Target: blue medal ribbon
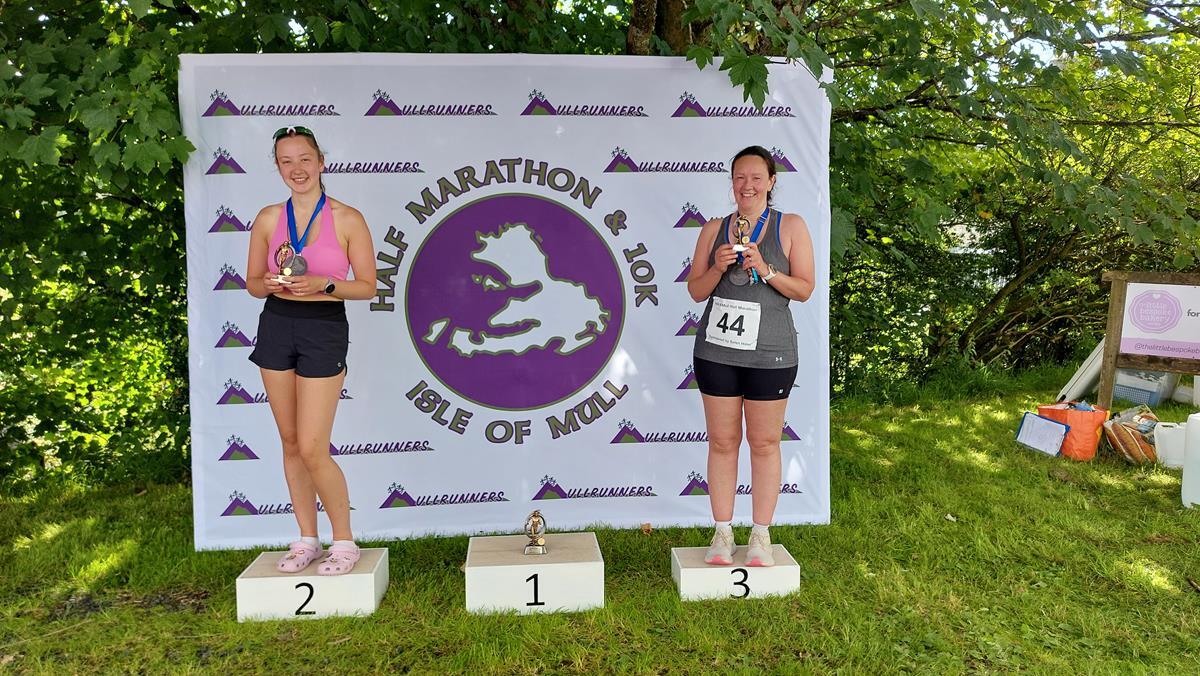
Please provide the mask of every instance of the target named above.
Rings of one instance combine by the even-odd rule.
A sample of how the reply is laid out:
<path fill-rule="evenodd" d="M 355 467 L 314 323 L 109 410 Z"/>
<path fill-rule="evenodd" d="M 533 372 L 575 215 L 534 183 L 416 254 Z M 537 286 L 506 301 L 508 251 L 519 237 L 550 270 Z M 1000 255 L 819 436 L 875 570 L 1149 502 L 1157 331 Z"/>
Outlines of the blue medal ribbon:
<path fill-rule="evenodd" d="M 286 208 L 287 218 L 289 233 L 289 241 L 294 253 L 298 257 L 306 244 L 311 227 L 317 216 L 321 211 L 326 202 L 326 195 L 322 192 L 321 196 L 309 220 L 302 237 L 298 237 L 296 220 L 294 212 L 293 203 L 291 198 L 287 199 Z"/>

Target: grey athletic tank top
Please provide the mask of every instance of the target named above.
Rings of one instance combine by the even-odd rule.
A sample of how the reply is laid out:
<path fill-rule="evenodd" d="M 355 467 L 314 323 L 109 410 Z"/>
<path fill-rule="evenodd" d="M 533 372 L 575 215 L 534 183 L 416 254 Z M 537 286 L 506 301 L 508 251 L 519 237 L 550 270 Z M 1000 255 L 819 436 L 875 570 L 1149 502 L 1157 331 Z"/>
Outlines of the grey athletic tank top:
<path fill-rule="evenodd" d="M 695 340 L 694 356 L 706 360 L 727 365 L 757 368 L 789 368 L 798 364 L 796 333 L 788 299 L 766 283 L 736 285 L 729 279 L 737 267 L 735 263 L 726 270 L 707 302 Z M 759 304 L 759 325 L 756 349 L 740 349 L 712 343 L 707 340 L 710 316 L 713 311 L 714 298 Z M 790 265 L 780 243 L 779 229 L 782 213 L 771 209 L 758 246 L 763 259 L 781 274 L 790 274 Z M 709 266 L 713 265 L 716 248 L 727 243 L 731 216 L 726 216 L 722 223 L 720 234 L 715 240 L 709 255 Z M 737 321 L 736 316 L 731 320 L 727 317 L 717 317 L 717 321 L 723 323 L 727 330 L 736 332 L 739 327 L 730 323 Z"/>

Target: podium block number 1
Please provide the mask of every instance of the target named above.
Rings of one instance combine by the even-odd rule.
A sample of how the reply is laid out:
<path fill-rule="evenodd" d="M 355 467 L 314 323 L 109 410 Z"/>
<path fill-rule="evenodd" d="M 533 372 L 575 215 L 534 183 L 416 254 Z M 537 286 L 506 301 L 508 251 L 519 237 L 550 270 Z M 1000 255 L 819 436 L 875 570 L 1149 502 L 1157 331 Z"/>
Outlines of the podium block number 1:
<path fill-rule="evenodd" d="M 539 596 L 538 575 L 539 574 L 535 573 L 524 580 L 527 582 L 532 582 L 533 588 L 533 601 L 525 604 L 525 605 L 530 607 L 537 606 L 544 606 L 545 602 L 540 600 Z"/>

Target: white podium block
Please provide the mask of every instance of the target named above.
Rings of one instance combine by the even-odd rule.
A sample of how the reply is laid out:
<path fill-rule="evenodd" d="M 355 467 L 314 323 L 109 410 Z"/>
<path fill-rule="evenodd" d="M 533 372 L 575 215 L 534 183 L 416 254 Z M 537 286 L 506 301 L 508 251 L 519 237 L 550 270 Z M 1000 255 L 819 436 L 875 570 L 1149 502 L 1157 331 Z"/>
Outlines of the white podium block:
<path fill-rule="evenodd" d="M 263 552 L 236 579 L 237 618 L 240 623 L 249 620 L 300 619 L 352 615 L 368 615 L 377 610 L 389 582 L 388 552 L 386 548 L 361 549 L 361 558 L 350 573 L 337 576 L 322 576 L 317 574 L 319 560 L 312 563 L 303 571 L 293 574 L 277 572 L 276 562 L 287 552 Z"/>
<path fill-rule="evenodd" d="M 604 564 L 595 534 L 590 532 L 554 533 L 545 535 L 547 551 L 545 555 L 526 555 L 522 552 L 529 539 L 524 535 L 472 537 L 469 542 L 465 571 L 466 581 L 466 609 L 473 613 L 516 611 L 520 614 L 578 611 L 604 607 Z"/>
<path fill-rule="evenodd" d="M 755 598 L 778 595 L 783 595 L 797 591 L 800 586 L 800 566 L 781 544 L 773 544 L 773 552 L 776 566 L 770 567 L 738 566 L 736 562 L 745 560 L 746 546 L 738 546 L 734 553 L 735 566 L 714 566 L 703 562 L 707 547 L 671 548 L 672 576 L 676 583 L 682 600 L 688 601 L 693 600 L 735 598 Z"/>

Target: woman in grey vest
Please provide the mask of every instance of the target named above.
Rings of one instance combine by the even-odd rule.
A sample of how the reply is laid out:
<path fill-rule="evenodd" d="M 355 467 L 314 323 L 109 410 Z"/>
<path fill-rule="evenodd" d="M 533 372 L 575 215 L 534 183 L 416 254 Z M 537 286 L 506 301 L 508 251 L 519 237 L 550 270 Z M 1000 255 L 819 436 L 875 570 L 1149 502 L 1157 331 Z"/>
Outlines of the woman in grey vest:
<path fill-rule="evenodd" d="M 703 400 L 709 444 L 707 473 L 711 506 L 716 529 L 705 559 L 711 565 L 733 565 L 734 542 L 731 526 L 737 481 L 738 456 L 744 419 L 751 455 L 754 523 L 744 566 L 774 566 L 769 530 L 779 493 L 781 477 L 780 444 L 787 400 L 797 372 L 796 334 L 788 305 L 791 300 L 806 301 L 814 291 L 815 271 L 812 243 L 805 221 L 797 214 L 784 214 L 769 207 L 776 178 L 776 165 L 770 153 L 760 146 L 750 146 L 734 156 L 731 174 L 737 210 L 723 219 L 710 220 L 700 231 L 687 284 L 692 299 L 707 302 L 694 347 L 694 372 Z"/>

